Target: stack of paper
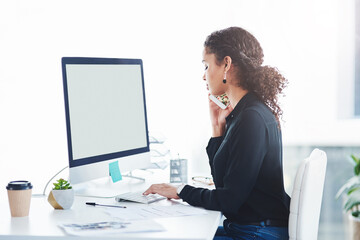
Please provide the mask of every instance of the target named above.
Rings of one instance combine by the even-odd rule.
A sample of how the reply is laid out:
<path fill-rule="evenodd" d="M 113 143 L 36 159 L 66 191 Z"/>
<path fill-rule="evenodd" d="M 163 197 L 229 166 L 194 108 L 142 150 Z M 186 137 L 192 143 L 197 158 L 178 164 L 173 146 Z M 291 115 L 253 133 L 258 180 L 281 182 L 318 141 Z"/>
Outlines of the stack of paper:
<path fill-rule="evenodd" d="M 58 226 L 63 228 L 66 233 L 70 235 L 83 236 L 88 236 L 110 234 L 122 233 L 141 232 L 145 232 L 164 231 L 165 229 L 159 224 L 154 221 L 147 220 L 145 221 L 133 221 L 135 222 L 117 221 L 102 222 L 82 223 L 62 224 Z"/>
<path fill-rule="evenodd" d="M 192 216 L 193 215 L 203 215 L 208 213 L 204 209 L 186 205 L 180 204 L 170 206 L 142 205 L 131 205 L 126 208 L 120 209 L 107 209 L 104 211 L 110 215 L 110 216 L 124 220 L 141 220 L 157 218 L 170 217 Z"/>

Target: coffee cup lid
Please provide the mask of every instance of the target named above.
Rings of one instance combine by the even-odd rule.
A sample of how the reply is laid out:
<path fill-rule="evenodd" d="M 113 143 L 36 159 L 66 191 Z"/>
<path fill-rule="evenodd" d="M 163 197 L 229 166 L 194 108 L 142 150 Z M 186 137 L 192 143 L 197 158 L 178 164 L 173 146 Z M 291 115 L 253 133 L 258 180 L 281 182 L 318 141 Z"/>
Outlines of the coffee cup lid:
<path fill-rule="evenodd" d="M 32 189 L 33 186 L 32 186 L 31 182 L 22 180 L 18 180 L 20 181 L 13 181 L 9 182 L 7 186 L 6 187 L 7 190 L 23 190 Z"/>

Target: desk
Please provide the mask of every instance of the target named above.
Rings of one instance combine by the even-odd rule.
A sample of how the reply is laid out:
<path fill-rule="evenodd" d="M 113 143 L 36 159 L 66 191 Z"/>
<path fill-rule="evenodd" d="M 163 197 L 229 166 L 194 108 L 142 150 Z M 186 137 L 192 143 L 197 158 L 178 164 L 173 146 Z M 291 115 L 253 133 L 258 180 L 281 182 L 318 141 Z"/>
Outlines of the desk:
<path fill-rule="evenodd" d="M 105 204 L 114 204 L 115 199 L 97 199 L 86 197 L 75 197 L 75 202 L 70 210 L 54 210 L 47 201 L 47 197 L 32 197 L 31 203 L 30 213 L 28 217 L 20 218 L 12 218 L 10 212 L 6 195 L 2 193 L 0 201 L 0 239 L 9 239 L 13 240 L 24 239 L 104 239 L 104 236 L 91 238 L 87 237 L 78 237 L 66 235 L 57 225 L 64 222 L 70 222 L 83 221 L 93 222 L 113 220 L 110 216 L 104 212 L 104 207 L 95 207 L 86 205 L 85 202 L 90 201 Z M 110 238 L 133 239 L 204 239 L 212 239 L 219 224 L 221 213 L 216 211 L 207 211 L 208 215 L 202 215 L 182 217 L 162 218 L 153 219 L 167 230 L 162 232 L 134 233 L 130 233 L 114 235 L 106 235 Z M 165 205 L 171 205 L 173 201 L 167 200 L 163 200 L 152 204 Z M 121 204 L 130 206 L 137 203 L 131 203 L 127 202 Z"/>

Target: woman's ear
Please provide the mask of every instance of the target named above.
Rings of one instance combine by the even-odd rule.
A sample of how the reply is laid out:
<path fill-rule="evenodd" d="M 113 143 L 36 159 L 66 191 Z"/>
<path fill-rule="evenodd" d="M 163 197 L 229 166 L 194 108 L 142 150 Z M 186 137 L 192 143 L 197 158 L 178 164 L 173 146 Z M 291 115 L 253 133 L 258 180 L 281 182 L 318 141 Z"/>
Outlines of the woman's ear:
<path fill-rule="evenodd" d="M 225 72 L 229 71 L 229 70 L 231 67 L 232 60 L 230 56 L 226 56 L 224 59 L 225 67 Z"/>

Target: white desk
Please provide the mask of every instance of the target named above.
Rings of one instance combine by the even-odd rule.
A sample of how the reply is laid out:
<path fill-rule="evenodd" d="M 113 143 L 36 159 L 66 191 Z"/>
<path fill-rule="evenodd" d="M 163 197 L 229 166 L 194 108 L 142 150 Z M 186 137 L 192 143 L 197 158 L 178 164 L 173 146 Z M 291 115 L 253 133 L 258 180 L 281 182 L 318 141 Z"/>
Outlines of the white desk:
<path fill-rule="evenodd" d="M 0 239 L 72 239 L 89 239 L 89 237 L 78 237 L 66 235 L 57 225 L 64 222 L 72 222 L 83 221 L 92 222 L 113 220 L 109 215 L 105 213 L 103 207 L 95 207 L 86 205 L 85 202 L 90 201 L 105 204 L 115 204 L 115 199 L 105 199 L 82 197 L 75 197 L 75 202 L 70 210 L 54 210 L 47 201 L 47 197 L 33 197 L 31 201 L 30 213 L 28 217 L 20 218 L 12 218 L 10 214 L 6 193 L 2 192 L 0 202 Z M 131 233 L 112 235 L 105 235 L 110 238 L 133 239 L 212 239 L 219 224 L 221 213 L 216 211 L 208 211 L 208 215 L 202 215 L 182 217 L 162 218 L 153 219 L 167 230 L 162 232 Z M 171 205 L 173 202 L 169 200 L 163 200 L 152 204 L 165 205 Z M 125 202 L 120 204 L 130 207 L 132 203 Z M 104 239 L 104 236 L 90 238 L 93 239 Z"/>

